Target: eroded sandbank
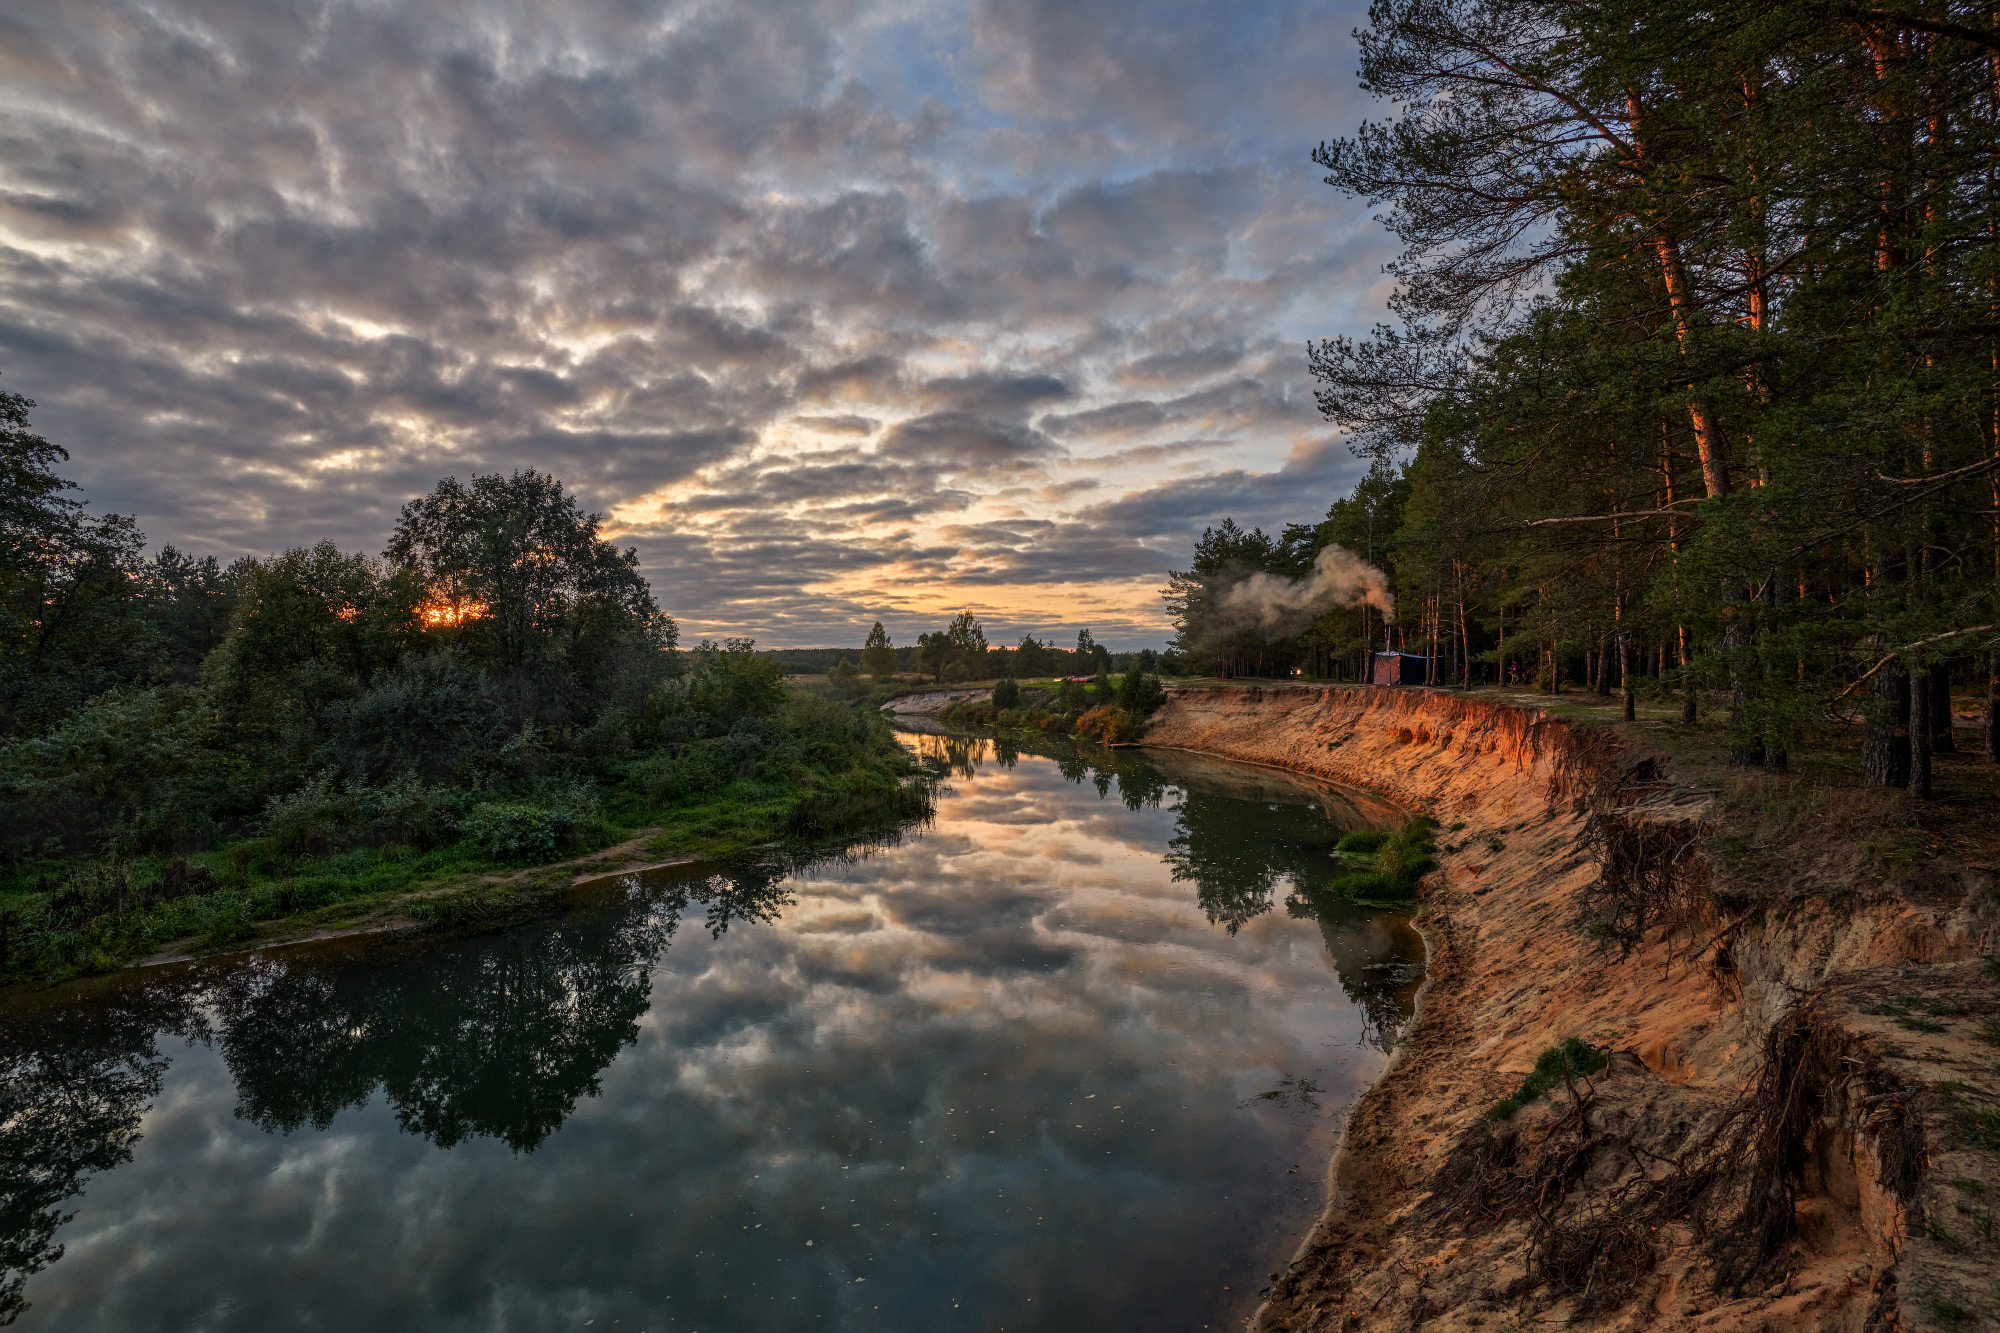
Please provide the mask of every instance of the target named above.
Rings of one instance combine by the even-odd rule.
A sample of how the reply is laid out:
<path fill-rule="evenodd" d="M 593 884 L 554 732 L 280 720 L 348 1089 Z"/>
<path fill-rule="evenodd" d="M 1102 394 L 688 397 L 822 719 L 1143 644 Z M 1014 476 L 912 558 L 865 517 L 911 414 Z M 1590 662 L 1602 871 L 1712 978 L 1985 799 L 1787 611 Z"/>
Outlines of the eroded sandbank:
<path fill-rule="evenodd" d="M 1884 1017 L 1919 990 L 1930 1013 L 1973 1009 L 1996 924 L 1988 874 L 1965 867 L 1928 901 L 1855 869 L 1801 854 L 1801 876 L 1850 879 L 1750 897 L 1717 889 L 1706 845 L 1721 816 L 1716 792 L 1682 785 L 1637 729 L 1575 728 L 1548 714 L 1473 695 L 1367 687 L 1177 688 L 1144 742 L 1265 764 L 1374 791 L 1442 821 L 1448 854 L 1427 884 L 1419 920 L 1432 960 L 1420 1011 L 1393 1066 L 1355 1105 L 1330 1177 L 1328 1212 L 1277 1283 L 1258 1321 L 1263 1329 L 1493 1329 L 1529 1319 L 1604 1328 L 1851 1329 L 1921 1325 L 1924 1312 L 1990 1287 L 1990 1260 L 1925 1223 L 1951 1209 L 1948 1180 L 1979 1182 L 1994 1173 L 1937 1083 L 1992 1075 L 1991 1054 L 1958 1025 Z M 1496 1124 L 1486 1115 L 1551 1046 L 1573 1036 L 1616 1053 L 1577 1099 L 1553 1095 Z"/>

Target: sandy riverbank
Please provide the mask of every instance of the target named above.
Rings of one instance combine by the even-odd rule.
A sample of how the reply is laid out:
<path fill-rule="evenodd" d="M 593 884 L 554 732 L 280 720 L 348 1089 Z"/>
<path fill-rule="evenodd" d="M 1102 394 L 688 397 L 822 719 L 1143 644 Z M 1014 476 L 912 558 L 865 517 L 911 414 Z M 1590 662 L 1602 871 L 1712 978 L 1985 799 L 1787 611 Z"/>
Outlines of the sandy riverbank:
<path fill-rule="evenodd" d="M 1441 820 L 1450 851 L 1428 883 L 1419 920 L 1432 956 L 1421 1008 L 1393 1066 L 1353 1107 L 1329 1185 L 1329 1211 L 1275 1285 L 1258 1325 L 1271 1330 L 1524 1328 L 1545 1322 L 1602 1328 L 1845 1330 L 1931 1326 L 1993 1303 L 1992 1209 L 2000 1204 L 2000 1173 L 1968 1110 L 2000 1090 L 1978 1023 L 1995 989 L 1980 967 L 1997 934 L 1992 869 L 1926 860 L 1916 873 L 1888 872 L 1835 837 L 1797 847 L 1783 884 L 1748 884 L 1712 851 L 1716 830 L 1742 826 L 1741 803 L 1692 783 L 1635 728 L 1587 729 L 1500 701 L 1423 690 L 1221 687 L 1179 688 L 1148 730 L 1145 745 L 1197 750 L 1366 788 Z M 1616 1052 L 1604 1073 L 1495 1123 L 1486 1115 L 1549 1047 L 1573 1036 Z"/>

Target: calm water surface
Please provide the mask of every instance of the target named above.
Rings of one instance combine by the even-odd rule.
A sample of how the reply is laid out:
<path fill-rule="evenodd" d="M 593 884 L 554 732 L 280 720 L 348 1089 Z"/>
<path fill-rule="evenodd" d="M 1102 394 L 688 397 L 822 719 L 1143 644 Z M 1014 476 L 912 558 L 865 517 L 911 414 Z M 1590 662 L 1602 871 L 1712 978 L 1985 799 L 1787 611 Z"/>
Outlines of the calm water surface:
<path fill-rule="evenodd" d="M 1343 1108 L 1379 1070 L 1414 989 L 1421 944 L 1399 917 L 1314 902 L 1341 832 L 1392 817 L 1365 797 L 1186 755 L 1017 751 L 990 742 L 911 736 L 955 769 L 933 827 L 856 859 L 625 879 L 553 923 L 446 944 L 345 945 L 221 962 L 16 1001 L 0 1019 L 7 1074 L 0 1114 L 0 1303 L 30 1329 L 1154 1330 L 1236 1327 L 1316 1216 Z"/>

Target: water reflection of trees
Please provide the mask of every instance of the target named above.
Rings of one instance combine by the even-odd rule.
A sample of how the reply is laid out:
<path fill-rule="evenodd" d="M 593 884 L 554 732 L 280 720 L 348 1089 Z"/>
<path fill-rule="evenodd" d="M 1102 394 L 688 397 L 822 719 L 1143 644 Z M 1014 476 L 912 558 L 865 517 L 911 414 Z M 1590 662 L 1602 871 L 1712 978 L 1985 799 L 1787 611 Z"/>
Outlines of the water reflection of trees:
<path fill-rule="evenodd" d="M 1010 746 L 1049 758 L 1069 782 L 1091 784 L 1102 798 L 1115 788 L 1127 809 L 1158 808 L 1169 795 L 1180 798 L 1165 858 L 1173 879 L 1190 883 L 1208 920 L 1233 934 L 1273 907 L 1280 887 L 1288 888 L 1284 904 L 1289 915 L 1319 922 L 1340 986 L 1362 1014 L 1364 1041 L 1386 1051 L 1395 1041 L 1422 970 L 1422 942 L 1399 917 L 1355 906 L 1325 891 L 1344 869 L 1332 853 L 1344 833 L 1379 822 L 1392 813 L 1358 793 L 1306 789 L 1279 775 L 1177 755 L 1080 745 L 1052 738 L 1017 737 Z M 920 749 L 972 777 L 988 742 L 981 738 L 927 734 L 919 739 Z"/>
<path fill-rule="evenodd" d="M 624 912 L 570 914 L 536 929 L 518 930 L 425 952 L 422 965 L 375 957 L 334 969 L 278 963 L 233 972 L 215 992 L 220 1046 L 238 1087 L 240 1115 L 270 1132 L 328 1127 L 340 1109 L 361 1105 L 380 1087 L 401 1126 L 447 1148 L 476 1135 L 496 1138 L 518 1151 L 531 1152 L 564 1123 L 580 1099 L 598 1093 L 600 1072 L 634 1039 L 650 998 L 650 967 L 692 904 L 706 906 L 709 929 L 718 936 L 735 921 L 768 921 L 786 902 L 783 865 L 759 865 L 717 876 L 638 888 Z"/>
<path fill-rule="evenodd" d="M 237 1083 L 240 1115 L 269 1132 L 328 1127 L 340 1109 L 363 1104 L 379 1086 L 402 1127 L 447 1148 L 476 1135 L 496 1137 L 518 1151 L 532 1151 L 562 1124 L 580 1098 L 597 1092 L 599 1072 L 633 1039 L 650 995 L 646 961 L 660 942 L 649 918 L 614 923 L 584 917 L 541 930 L 508 932 L 472 947 L 438 952 L 421 968 L 396 967 L 392 983 L 380 965 L 329 970 L 274 964 L 237 973 L 216 997 L 222 1053 Z"/>
<path fill-rule="evenodd" d="M 712 935 L 737 922 L 769 921 L 790 900 L 783 883 L 795 866 L 777 860 L 712 876 L 633 886 L 621 910 L 571 913 L 543 925 L 418 949 L 378 949 L 339 961 L 299 957 L 217 965 L 39 1012 L 0 1017 L 0 1326 L 24 1311 L 26 1280 L 63 1254 L 53 1238 L 90 1177 L 128 1161 L 169 1063 L 157 1045 L 164 1034 L 215 1044 L 236 1081 L 240 1116 L 269 1132 L 327 1128 L 342 1109 L 362 1105 L 380 1088 L 402 1128 L 447 1148 L 482 1134 L 533 1152 L 599 1084 L 599 1075 L 636 1035 L 649 999 L 650 967 L 690 910 L 703 907 Z"/>
<path fill-rule="evenodd" d="M 1341 988 L 1362 1014 L 1362 1043 L 1387 1051 L 1394 1045 L 1413 1006 L 1414 994 L 1425 970 L 1423 942 L 1404 916 L 1344 903 L 1314 902 L 1296 893 L 1288 897 L 1285 906 L 1291 916 L 1317 920 Z"/>
<path fill-rule="evenodd" d="M 1016 742 L 947 732 L 906 732 L 905 736 L 916 754 L 943 774 L 970 779 L 976 777 L 983 763 L 992 762 L 1004 770 L 1011 770 L 1018 762 L 1021 750 Z"/>
<path fill-rule="evenodd" d="M 130 1161 L 142 1118 L 158 1093 L 168 1061 L 158 1052 L 156 1033 L 189 1028 L 194 1015 L 184 996 L 139 988 L 108 1003 L 0 1020 L 0 1325 L 12 1324 L 26 1308 L 26 1279 L 63 1256 L 53 1235 L 68 1217 L 61 1205 L 81 1192 L 90 1176 Z"/>
<path fill-rule="evenodd" d="M 1276 804 L 1207 793 L 1192 785 L 1184 794 L 1177 813 L 1177 828 L 1166 857 L 1174 879 L 1193 882 L 1210 921 L 1234 932 L 1270 908 L 1281 882 L 1311 898 L 1339 869 L 1332 851 L 1350 827 L 1293 804 Z"/>

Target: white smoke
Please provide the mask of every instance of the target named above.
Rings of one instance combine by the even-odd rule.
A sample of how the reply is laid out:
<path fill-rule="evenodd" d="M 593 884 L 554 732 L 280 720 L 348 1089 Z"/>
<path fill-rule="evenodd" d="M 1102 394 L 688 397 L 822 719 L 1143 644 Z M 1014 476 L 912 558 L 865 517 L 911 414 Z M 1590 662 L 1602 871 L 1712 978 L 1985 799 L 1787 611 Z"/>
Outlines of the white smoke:
<path fill-rule="evenodd" d="M 1219 603 L 1224 614 L 1265 631 L 1281 630 L 1301 623 L 1331 607 L 1365 605 L 1379 608 L 1387 619 L 1394 620 L 1394 602 L 1384 572 L 1339 546 L 1328 546 L 1317 555 L 1312 572 L 1301 580 L 1284 579 L 1259 571 L 1229 588 Z"/>

